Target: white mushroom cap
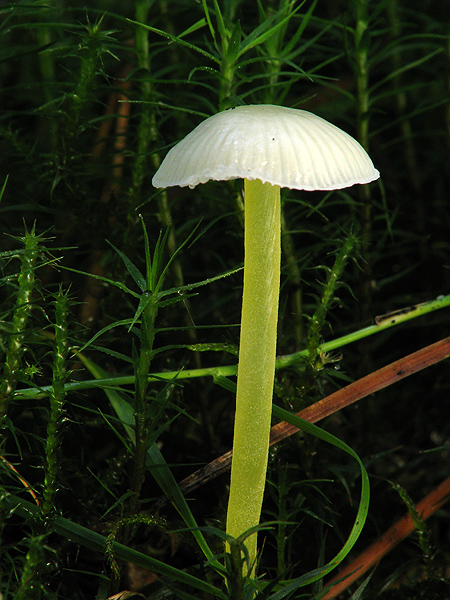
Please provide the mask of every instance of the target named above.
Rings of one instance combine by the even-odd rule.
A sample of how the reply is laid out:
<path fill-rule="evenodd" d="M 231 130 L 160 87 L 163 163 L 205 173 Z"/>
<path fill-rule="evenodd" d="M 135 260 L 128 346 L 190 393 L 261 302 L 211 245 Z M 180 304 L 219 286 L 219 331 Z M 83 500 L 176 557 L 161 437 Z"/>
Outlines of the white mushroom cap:
<path fill-rule="evenodd" d="M 366 152 L 358 142 L 345 132 L 321 118 L 307 111 L 272 105 L 252 105 L 239 107 L 215 114 L 201 123 L 168 153 L 154 177 L 152 182 L 155 187 L 186 186 L 194 187 L 209 180 L 229 180 L 239 178 L 256 179 L 282 187 L 312 191 L 340 189 L 354 185 L 368 183 L 378 178 L 379 174 Z"/>

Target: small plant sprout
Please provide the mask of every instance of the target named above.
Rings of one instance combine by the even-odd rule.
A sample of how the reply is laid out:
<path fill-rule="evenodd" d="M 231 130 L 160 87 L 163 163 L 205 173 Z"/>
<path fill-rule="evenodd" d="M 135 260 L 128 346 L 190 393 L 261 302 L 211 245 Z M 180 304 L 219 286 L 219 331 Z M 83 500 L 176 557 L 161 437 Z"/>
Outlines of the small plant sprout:
<path fill-rule="evenodd" d="M 259 524 L 266 475 L 276 352 L 276 339 L 280 278 L 281 237 L 280 216 L 280 187 L 310 191 L 339 189 L 376 180 L 379 175 L 368 155 L 355 139 L 323 119 L 306 111 L 271 105 L 251 105 L 238 107 L 214 115 L 201 123 L 168 153 L 153 179 L 154 187 L 185 186 L 193 187 L 211 180 L 244 179 L 245 226 L 244 241 L 244 277 L 232 467 L 226 532 L 236 538 Z M 257 538 L 255 532 L 245 539 L 249 562 L 249 571 L 254 574 Z"/>

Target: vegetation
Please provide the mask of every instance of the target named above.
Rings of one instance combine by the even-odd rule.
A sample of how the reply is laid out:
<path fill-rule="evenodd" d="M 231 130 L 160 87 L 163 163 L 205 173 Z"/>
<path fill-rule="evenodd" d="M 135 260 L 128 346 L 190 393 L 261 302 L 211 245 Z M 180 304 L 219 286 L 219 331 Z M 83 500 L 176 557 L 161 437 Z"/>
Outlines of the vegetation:
<path fill-rule="evenodd" d="M 0 327 L 0 597 L 5 600 L 97 598 L 307 599 L 348 598 L 445 598 L 450 596 L 448 510 L 450 442 L 449 395 L 450 215 L 449 205 L 450 95 L 450 16 L 446 3 L 391 0 L 142 0 L 81 3 L 77 0 L 18 0 L 1 4 L 0 123 L 1 314 Z M 282 191 L 282 272 L 272 440 L 258 547 L 258 578 L 244 577 L 239 565 L 243 540 L 226 540 L 225 528 L 241 303 L 243 250 L 242 181 L 160 191 L 150 181 L 169 148 L 209 115 L 240 104 L 268 103 L 310 110 L 349 132 L 365 147 L 382 176 L 380 182 L 333 192 Z M 331 588 L 329 582 L 365 563 L 371 568 Z"/>

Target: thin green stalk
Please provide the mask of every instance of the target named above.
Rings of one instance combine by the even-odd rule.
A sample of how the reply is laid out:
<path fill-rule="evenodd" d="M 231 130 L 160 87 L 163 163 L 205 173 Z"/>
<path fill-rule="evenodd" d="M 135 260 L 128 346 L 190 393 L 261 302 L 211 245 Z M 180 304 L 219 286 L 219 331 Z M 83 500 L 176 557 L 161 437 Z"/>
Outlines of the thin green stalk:
<path fill-rule="evenodd" d="M 301 271 L 299 265 L 295 252 L 295 247 L 293 237 L 286 226 L 285 214 L 282 206 L 281 223 L 282 221 L 282 249 L 284 258 L 284 262 L 289 279 L 291 294 L 291 315 L 293 335 L 296 350 L 300 347 L 304 337 L 303 314 L 302 285 Z"/>
<path fill-rule="evenodd" d="M 265 49 L 267 59 L 264 66 L 267 78 L 267 83 L 264 92 L 264 103 L 269 104 L 274 103 L 276 96 L 281 73 L 281 69 L 285 56 L 284 49 L 288 46 L 291 36 L 287 39 L 287 35 L 288 26 L 292 20 L 288 18 L 293 15 L 297 4 L 291 0 L 280 0 L 278 3 L 270 2 L 264 15 L 262 15 L 267 21 L 276 16 L 275 25 L 284 22 L 283 26 L 279 27 L 261 44 Z M 302 28 L 301 24 L 297 29 L 297 33 L 291 35 L 298 36 L 298 29 Z M 277 4 L 276 8 L 273 4 Z"/>
<path fill-rule="evenodd" d="M 30 540 L 27 554 L 25 558 L 25 562 L 21 577 L 19 586 L 14 596 L 15 600 L 34 600 L 43 596 L 44 587 L 40 580 L 43 565 L 46 563 L 46 558 L 45 541 L 48 534 L 38 534 L 32 536 Z"/>
<path fill-rule="evenodd" d="M 233 98 L 236 91 L 236 83 L 235 76 L 241 41 L 241 29 L 239 21 L 233 24 L 234 11 L 228 11 L 223 15 L 217 0 L 213 0 L 214 9 L 218 32 L 220 36 L 220 43 L 216 40 L 215 30 L 210 17 L 208 6 L 206 0 L 202 0 L 204 12 L 209 25 L 211 34 L 220 58 L 219 60 L 220 70 L 218 94 L 219 106 L 220 111 L 225 110 L 234 106 L 235 102 Z"/>
<path fill-rule="evenodd" d="M 416 505 L 407 491 L 407 490 L 398 483 L 391 482 L 392 487 L 399 495 L 405 504 L 414 524 L 415 529 L 418 535 L 419 543 L 421 549 L 426 571 L 426 575 L 429 579 L 436 577 L 436 570 L 434 562 L 435 556 L 435 550 L 432 543 L 430 530 L 423 515 L 418 512 Z"/>
<path fill-rule="evenodd" d="M 449 26 L 449 31 L 447 37 L 446 43 L 447 65 L 446 81 L 447 85 L 447 90 L 448 102 L 446 112 L 446 120 L 447 140 L 447 144 L 450 149 L 450 23 Z"/>
<path fill-rule="evenodd" d="M 370 36 L 368 6 L 370 0 L 355 0 L 355 14 L 356 18 L 354 42 L 355 46 L 355 73 L 357 90 L 356 94 L 357 138 L 361 145 L 368 151 L 369 141 L 369 58 Z M 361 322 L 365 322 L 370 317 L 372 290 L 371 286 L 372 272 L 372 259 L 370 249 L 372 238 L 372 202 L 369 185 L 359 186 L 359 191 L 361 203 L 360 217 L 361 253 L 362 263 L 364 270 L 361 284 L 360 301 L 359 305 Z"/>
<path fill-rule="evenodd" d="M 286 549 L 288 536 L 287 535 L 287 523 L 289 519 L 287 504 L 289 485 L 287 473 L 287 467 L 284 465 L 278 464 L 277 505 L 278 510 L 277 517 L 277 530 L 276 537 L 277 559 L 277 576 L 282 578 L 286 571 Z"/>
<path fill-rule="evenodd" d="M 411 120 L 406 114 L 408 100 L 406 92 L 404 88 L 403 74 L 401 72 L 401 68 L 404 63 L 400 44 L 397 44 L 393 49 L 391 56 L 392 65 L 391 72 L 395 74 L 392 78 L 392 83 L 394 90 L 398 116 L 401 117 L 400 128 L 401 126 L 405 160 L 410 181 L 413 188 L 416 193 L 420 193 L 420 180 L 419 175 L 420 171 L 418 163 L 416 150 L 413 142 L 414 138 Z M 398 0 L 390 0 L 386 6 L 389 25 L 389 29 L 392 41 L 398 41 L 402 34 L 402 23 L 399 14 L 399 7 Z M 417 224 L 422 227 L 425 221 L 422 209 L 421 216 L 417 215 Z"/>
<path fill-rule="evenodd" d="M 38 43 L 41 48 L 45 48 L 43 52 L 39 52 L 39 63 L 43 85 L 43 89 L 46 101 L 50 103 L 53 99 L 53 94 L 52 85 L 57 79 L 55 66 L 54 53 L 51 48 L 54 41 L 51 28 L 47 22 L 52 18 L 56 18 L 52 10 L 59 9 L 58 2 L 50 2 L 42 9 L 42 13 L 38 16 L 41 22 L 41 26 L 37 28 L 36 34 Z M 55 144 L 57 133 L 57 124 L 55 119 L 48 119 L 46 124 L 48 133 L 47 136 L 50 140 L 50 147 L 53 148 Z M 50 8 L 50 15 L 48 14 Z"/>
<path fill-rule="evenodd" d="M 0 429 L 6 417 L 9 403 L 14 393 L 21 374 L 24 335 L 32 308 L 32 296 L 35 289 L 35 270 L 40 251 L 40 237 L 36 235 L 34 226 L 30 232 L 26 231 L 24 237 L 20 239 L 24 246 L 23 252 L 17 252 L 21 262 L 21 268 L 18 276 L 16 298 L 10 333 L 3 370 L 3 377 L 0 387 Z"/>
<path fill-rule="evenodd" d="M 404 76 L 401 72 L 401 68 L 404 63 L 400 43 L 393 47 L 391 59 L 392 63 L 391 70 L 394 74 L 392 81 L 402 137 L 402 143 L 404 159 L 407 174 L 413 193 L 411 194 L 414 208 L 414 221 L 416 230 L 418 234 L 418 247 L 421 264 L 427 264 L 429 257 L 428 239 L 425 233 L 427 206 L 428 202 L 427 195 L 422 193 L 421 186 L 420 167 L 415 146 L 413 129 L 411 119 L 407 114 L 407 107 L 408 99 L 405 89 Z M 402 34 L 402 24 L 399 14 L 398 0 L 391 0 L 387 5 L 387 12 L 392 40 L 399 40 Z"/>
<path fill-rule="evenodd" d="M 245 180 L 245 241 L 244 280 L 237 390 L 230 492 L 226 532 L 236 538 L 259 523 L 266 476 L 274 378 L 280 273 L 280 188 L 266 183 Z M 249 553 L 250 571 L 255 566 L 257 536 L 255 532 L 244 541 Z"/>
<path fill-rule="evenodd" d="M 77 49 L 76 54 L 80 61 L 80 66 L 78 78 L 73 88 L 73 92 L 68 97 L 68 105 L 63 114 L 63 125 L 60 129 L 62 149 L 62 155 L 60 159 L 63 163 L 70 162 L 73 158 L 74 146 L 80 133 L 84 126 L 83 120 L 86 108 L 90 100 L 92 87 L 104 49 L 102 42 L 108 39 L 108 34 L 103 34 L 101 30 L 101 21 L 91 25 L 88 21 L 85 32 Z"/>
<path fill-rule="evenodd" d="M 345 346 L 377 334 L 438 310 L 450 307 L 450 295 L 440 296 L 434 300 L 403 308 L 397 310 L 375 318 L 376 324 L 369 326 L 320 344 L 318 351 L 324 353 L 339 349 Z M 237 365 L 227 365 L 218 367 L 207 367 L 199 369 L 191 369 L 150 373 L 148 382 L 157 382 L 171 380 L 179 381 L 203 377 L 223 378 L 235 376 L 237 372 Z M 96 379 L 66 383 L 65 388 L 66 393 L 95 388 L 117 388 L 121 386 L 132 385 L 135 381 L 135 376 L 131 375 L 101 379 Z M 283 369 L 297 365 L 308 356 L 308 348 L 288 355 L 276 357 L 275 369 Z M 38 399 L 48 396 L 51 391 L 51 386 L 44 386 L 37 390 L 33 387 L 17 391 L 15 396 L 16 400 L 33 398 Z"/>
<path fill-rule="evenodd" d="M 288 27 L 296 11 L 296 3 L 291 0 L 281 0 L 277 3 L 271 1 L 264 16 L 268 20 L 277 15 L 276 24 L 284 22 L 283 27 L 278 27 L 274 33 L 261 44 L 267 56 L 265 66 L 267 81 L 264 91 L 264 104 L 276 104 L 280 102 L 278 85 L 284 58 L 289 58 L 289 53 L 285 54 L 288 44 L 292 42 L 292 37 L 287 38 Z M 293 238 L 286 224 L 285 212 L 282 204 L 281 211 L 282 239 L 282 249 L 284 266 L 289 279 L 289 287 L 292 328 L 292 335 L 297 351 L 302 345 L 304 334 L 302 289 L 301 272 Z M 298 27 L 295 35 L 297 41 L 307 23 L 317 1 L 315 0 L 308 10 L 308 14 Z M 279 8 L 274 8 L 276 3 Z"/>
<path fill-rule="evenodd" d="M 55 300 L 55 335 L 53 365 L 53 379 L 52 392 L 50 396 L 50 414 L 47 426 L 47 435 L 45 451 L 46 462 L 43 495 L 43 501 L 40 507 L 40 519 L 36 519 L 33 525 L 33 532 L 29 540 L 27 553 L 24 560 L 24 565 L 18 589 L 15 597 L 19 600 L 33 600 L 45 595 L 45 584 L 42 577 L 48 562 L 46 541 L 50 532 L 48 517 L 55 515 L 55 498 L 58 487 L 57 478 L 59 462 L 59 431 L 63 416 L 65 395 L 64 384 L 67 377 L 67 368 L 66 364 L 69 347 L 67 320 L 69 301 L 67 294 L 60 290 L 57 294 Z"/>
<path fill-rule="evenodd" d="M 137 60 L 139 69 L 145 74 L 142 78 L 140 86 L 141 98 L 143 102 L 141 106 L 140 122 L 138 129 L 138 139 L 137 150 L 133 167 L 131 186 L 128 193 L 131 204 L 136 199 L 147 173 L 148 155 L 148 150 L 151 142 L 156 139 L 156 130 L 154 113 L 149 103 L 153 93 L 151 78 L 151 65 L 149 49 L 148 32 L 144 27 L 137 26 L 135 37 Z M 150 4 L 147 0 L 135 0 L 135 11 L 136 21 L 140 23 L 147 23 Z"/>
<path fill-rule="evenodd" d="M 140 335 L 140 346 L 139 359 L 136 371 L 135 404 L 135 452 L 131 488 L 132 494 L 130 508 L 132 514 L 138 513 L 138 508 L 141 488 L 143 483 L 146 469 L 146 456 L 148 448 L 148 438 L 147 434 L 148 430 L 146 396 L 149 379 L 149 374 L 150 366 L 153 355 L 153 345 L 155 334 L 155 321 L 157 314 L 157 306 L 150 297 L 148 304 L 142 312 L 142 321 Z"/>
<path fill-rule="evenodd" d="M 68 318 L 69 296 L 60 289 L 55 299 L 55 323 L 54 327 L 55 337 L 55 345 L 53 361 L 53 377 L 52 392 L 50 396 L 50 416 L 47 425 L 47 434 L 45 454 L 46 458 L 46 466 L 44 483 L 42 511 L 43 516 L 49 516 L 55 510 L 55 498 L 58 487 L 57 478 L 59 459 L 59 432 L 64 412 L 65 392 L 64 385 L 67 378 L 67 357 L 69 348 L 68 337 Z"/>
<path fill-rule="evenodd" d="M 148 29 L 137 25 L 135 38 L 138 66 L 145 74 L 141 86 L 141 98 L 143 102 L 141 106 L 141 114 L 138 132 L 138 144 L 132 174 L 132 182 L 128 192 L 130 204 L 134 205 L 148 172 L 149 151 L 150 145 L 158 139 L 158 133 L 154 109 L 150 102 L 154 96 L 151 74 L 152 68 L 148 36 Z M 170 207 L 166 190 L 162 190 L 156 197 L 159 218 L 163 227 L 168 230 L 167 247 L 170 256 L 175 255 L 177 248 L 177 244 Z M 135 0 L 135 11 L 136 21 L 145 24 L 148 19 L 150 4 L 147 0 Z M 183 274 L 180 260 L 176 257 L 171 263 L 170 270 L 176 286 L 182 286 L 184 282 Z M 160 167 L 160 156 L 153 151 L 150 158 L 152 168 L 155 172 Z M 133 234 L 129 231 L 128 237 Z"/>
<path fill-rule="evenodd" d="M 158 139 L 158 132 L 155 113 L 151 101 L 155 96 L 151 78 L 151 59 L 149 49 L 148 32 L 147 28 L 136 26 L 136 48 L 139 67 L 146 75 L 141 84 L 141 96 L 143 100 L 141 116 L 138 132 L 138 146 L 132 174 L 132 182 L 129 192 L 130 204 L 134 203 L 141 189 L 147 173 L 150 145 Z M 170 257 L 174 256 L 169 267 L 174 286 L 181 288 L 184 284 L 184 277 L 181 260 L 176 256 L 178 245 L 167 190 L 163 189 L 157 194 L 156 201 L 158 208 L 158 217 L 163 228 L 167 230 L 167 248 Z M 135 13 L 137 22 L 147 23 L 150 4 L 147 0 L 135 0 Z M 202 416 L 209 439 L 213 441 L 213 433 L 206 399 L 203 394 L 199 394 L 199 399 L 202 409 Z M 185 304 L 187 309 L 184 313 L 185 322 L 188 327 L 188 336 L 193 344 L 197 342 L 197 333 L 191 326 L 189 306 L 189 300 L 185 299 Z M 158 152 L 153 152 L 150 157 L 151 167 L 154 172 L 158 170 L 161 161 Z M 195 353 L 195 365 L 200 369 L 201 363 L 199 353 Z M 128 237 L 131 244 L 131 226 L 129 222 Z M 128 219 L 133 219 L 131 211 Z"/>
<path fill-rule="evenodd" d="M 342 245 L 337 254 L 333 265 L 328 275 L 321 298 L 317 307 L 309 322 L 308 349 L 308 356 L 309 368 L 314 377 L 316 370 L 316 361 L 319 354 L 320 342 L 320 335 L 324 325 L 327 314 L 334 297 L 336 287 L 341 277 L 348 259 L 356 242 L 356 238 L 353 234 L 349 234 Z"/>
<path fill-rule="evenodd" d="M 146 468 L 146 456 L 148 448 L 147 433 L 148 429 L 146 405 L 146 392 L 149 379 L 148 375 L 153 354 L 153 344 L 155 333 L 155 321 L 157 313 L 157 305 L 151 298 L 142 313 L 141 333 L 139 359 L 136 375 L 135 408 L 135 430 L 136 438 L 134 467 L 131 486 L 132 496 L 130 508 L 132 513 L 137 513 L 140 493 Z M 131 186 L 128 193 L 130 204 L 133 204 L 141 189 L 146 176 L 150 144 L 158 138 L 154 111 L 150 104 L 153 94 L 153 88 L 151 78 L 151 62 L 147 29 L 137 24 L 135 37 L 138 66 L 146 74 L 141 83 L 141 96 L 143 101 L 138 132 L 138 145 L 133 169 Z M 157 197 L 159 218 L 168 231 L 166 242 L 170 256 L 174 255 L 177 247 L 166 190 Z M 135 0 L 135 9 L 136 23 L 146 24 L 151 4 L 146 0 Z M 183 285 L 183 276 L 179 260 L 176 256 L 171 263 L 170 268 L 177 286 Z M 151 159 L 153 168 L 157 169 L 160 162 L 159 156 L 153 152 Z M 129 222 L 128 233 L 129 238 L 131 231 Z"/>
<path fill-rule="evenodd" d="M 368 0 L 355 0 L 356 21 L 355 28 L 355 61 L 357 93 L 357 117 L 358 139 L 363 147 L 368 151 L 368 141 L 369 123 L 368 119 L 369 109 L 369 63 L 368 59 L 369 51 L 369 29 Z"/>

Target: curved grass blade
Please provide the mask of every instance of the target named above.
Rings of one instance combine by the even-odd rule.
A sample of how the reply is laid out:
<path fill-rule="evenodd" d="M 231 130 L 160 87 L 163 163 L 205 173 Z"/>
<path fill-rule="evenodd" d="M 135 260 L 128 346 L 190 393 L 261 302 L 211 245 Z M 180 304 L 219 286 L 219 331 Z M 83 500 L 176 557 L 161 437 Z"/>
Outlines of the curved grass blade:
<path fill-rule="evenodd" d="M 280 419 L 286 421 L 305 432 L 314 436 L 344 451 L 357 461 L 361 470 L 362 481 L 361 490 L 361 496 L 357 513 L 354 524 L 344 545 L 332 560 L 322 567 L 306 574 L 292 581 L 287 585 L 270 596 L 270 600 L 280 600 L 294 591 L 299 588 L 319 580 L 335 568 L 347 555 L 357 540 L 365 523 L 368 512 L 370 493 L 369 478 L 366 470 L 361 460 L 354 450 L 341 440 L 313 424 L 277 406 L 273 406 L 273 414 Z"/>

